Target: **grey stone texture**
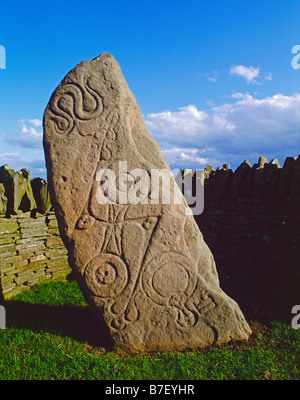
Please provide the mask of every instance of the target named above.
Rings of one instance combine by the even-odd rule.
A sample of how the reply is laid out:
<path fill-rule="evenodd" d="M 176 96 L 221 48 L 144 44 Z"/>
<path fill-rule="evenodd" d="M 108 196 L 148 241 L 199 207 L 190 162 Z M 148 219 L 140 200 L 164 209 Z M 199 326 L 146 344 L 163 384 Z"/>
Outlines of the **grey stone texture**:
<path fill-rule="evenodd" d="M 114 341 L 125 351 L 132 352 L 181 350 L 226 342 L 232 339 L 247 340 L 251 331 L 237 303 L 221 290 L 214 258 L 203 237 L 181 194 L 181 204 L 171 204 L 143 202 L 137 204 L 117 202 L 113 204 L 99 204 L 97 195 L 100 185 L 99 170 L 108 169 L 119 175 L 119 161 L 126 161 L 128 172 L 140 168 L 149 175 L 152 169 L 170 170 L 157 144 L 146 129 L 139 107 L 124 78 L 118 64 L 112 55 L 105 53 L 91 61 L 84 61 L 69 72 L 53 93 L 44 113 L 44 146 L 51 199 L 56 214 L 61 235 L 69 254 L 69 262 L 86 299 L 98 317 L 105 325 Z M 171 181 L 171 198 L 178 188 L 173 177 Z M 144 200 L 149 200 L 149 189 L 141 194 Z M 117 182 L 118 195 L 122 192 L 121 183 Z M 217 186 L 220 192 L 223 171 Z"/>

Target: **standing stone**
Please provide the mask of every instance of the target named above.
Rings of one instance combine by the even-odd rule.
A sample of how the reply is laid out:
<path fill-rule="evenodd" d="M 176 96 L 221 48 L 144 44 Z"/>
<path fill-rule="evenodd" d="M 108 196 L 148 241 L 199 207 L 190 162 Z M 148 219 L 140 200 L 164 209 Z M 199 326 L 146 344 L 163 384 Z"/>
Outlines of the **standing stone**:
<path fill-rule="evenodd" d="M 33 193 L 30 180 L 30 173 L 31 172 L 24 168 L 18 172 L 18 208 L 24 212 L 30 211 L 36 208 L 36 204 Z"/>
<path fill-rule="evenodd" d="M 5 188 L 3 184 L 1 182 L 0 184 L 0 215 L 2 215 L 6 213 L 7 207 L 7 197 L 5 195 Z"/>
<path fill-rule="evenodd" d="M 0 305 L 0 329 L 5 329 L 6 327 L 6 311 L 4 307 L 5 306 Z"/>
<path fill-rule="evenodd" d="M 18 173 L 13 170 L 9 165 L 6 164 L 0 167 L 0 181 L 3 185 L 5 189 L 5 194 L 7 198 L 7 210 L 8 214 L 17 214 L 19 207 L 19 194 L 18 190 L 19 184 L 19 177 Z"/>
<path fill-rule="evenodd" d="M 50 195 L 48 189 L 47 181 L 41 178 L 33 178 L 31 181 L 31 185 L 38 212 L 42 214 L 45 214 L 49 212 L 52 206 L 51 203 L 50 199 Z"/>
<path fill-rule="evenodd" d="M 30 211 L 36 208 L 36 204 L 34 199 L 32 190 L 30 182 L 30 172 L 25 168 L 18 172 L 14 171 L 11 167 L 6 164 L 0 167 L 0 183 L 2 183 L 5 189 L 5 193 L 7 198 L 7 210 L 8 214 L 18 214 L 19 210 L 25 212 Z"/>
<path fill-rule="evenodd" d="M 129 352 L 181 350 L 225 342 L 231 339 L 248 339 L 251 331 L 237 303 L 227 296 L 220 288 L 214 259 L 182 195 L 178 190 L 175 180 L 157 144 L 146 129 L 139 107 L 122 74 L 119 65 L 111 55 L 105 53 L 91 61 L 84 61 L 68 73 L 51 97 L 44 114 L 44 146 L 51 200 L 57 216 L 60 232 L 69 253 L 69 262 L 86 299 L 107 328 L 112 338 L 120 347 Z M 153 201 L 153 193 L 166 194 L 152 180 L 151 170 L 162 171 L 170 178 L 170 201 Z M 109 176 L 102 171 L 110 170 L 116 177 L 114 191 L 112 181 L 106 186 Z M 103 192 L 109 202 L 103 205 Z M 113 193 L 118 196 L 110 200 Z"/>

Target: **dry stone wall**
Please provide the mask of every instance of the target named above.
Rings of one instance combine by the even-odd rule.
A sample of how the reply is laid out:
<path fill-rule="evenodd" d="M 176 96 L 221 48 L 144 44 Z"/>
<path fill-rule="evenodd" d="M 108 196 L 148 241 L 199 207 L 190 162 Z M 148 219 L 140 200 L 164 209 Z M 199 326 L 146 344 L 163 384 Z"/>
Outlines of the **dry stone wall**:
<path fill-rule="evenodd" d="M 56 218 L 51 206 L 49 197 L 47 193 L 47 182 L 39 178 L 31 180 L 29 171 L 23 170 L 16 172 L 6 164 L 0 168 L 0 295 L 3 299 L 8 299 L 40 282 L 49 281 L 65 277 L 71 272 L 68 262 L 67 251 L 60 237 Z"/>
<path fill-rule="evenodd" d="M 269 162 L 265 157 L 261 157 L 252 167 L 249 162 L 245 161 L 233 172 L 228 164 L 216 170 L 210 165 L 204 171 L 205 182 L 204 200 L 204 212 L 195 218 L 215 258 L 218 269 L 221 285 L 227 293 L 237 301 L 248 318 L 257 318 L 269 320 L 275 318 L 285 319 L 290 322 L 292 305 L 299 304 L 300 280 L 300 157 L 287 157 L 282 168 L 276 159 Z"/>

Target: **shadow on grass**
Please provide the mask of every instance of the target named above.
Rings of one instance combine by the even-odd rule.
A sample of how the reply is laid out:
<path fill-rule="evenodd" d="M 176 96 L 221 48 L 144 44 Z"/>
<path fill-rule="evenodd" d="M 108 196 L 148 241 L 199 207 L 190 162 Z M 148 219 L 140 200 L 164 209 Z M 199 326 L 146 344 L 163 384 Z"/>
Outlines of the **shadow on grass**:
<path fill-rule="evenodd" d="M 5 306 L 6 312 L 6 328 L 30 329 L 35 332 L 47 332 L 74 339 L 80 342 L 86 342 L 93 346 L 106 348 L 104 349 L 112 351 L 114 344 L 108 333 L 107 329 L 96 317 L 88 307 L 66 306 L 54 306 L 34 304 L 11 300 L 1 303 Z"/>

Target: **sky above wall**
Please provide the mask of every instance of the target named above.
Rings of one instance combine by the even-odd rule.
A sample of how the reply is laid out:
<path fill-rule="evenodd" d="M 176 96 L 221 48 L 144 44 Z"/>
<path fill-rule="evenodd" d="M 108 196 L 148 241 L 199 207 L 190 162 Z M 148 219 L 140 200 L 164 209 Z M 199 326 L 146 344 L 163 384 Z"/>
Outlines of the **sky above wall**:
<path fill-rule="evenodd" d="M 292 0 L 250 0 L 202 0 L 102 1 L 27 1 L 4 2 L 0 10 L 0 108 L 0 165 L 8 164 L 16 170 L 27 167 L 32 175 L 47 178 L 42 143 L 42 124 L 43 112 L 52 93 L 65 75 L 77 64 L 85 59 L 92 59 L 104 52 L 112 53 L 120 64 L 123 74 L 138 102 L 148 130 L 158 142 L 171 169 L 182 168 L 201 169 L 210 164 L 217 168 L 228 162 L 233 170 L 246 159 L 253 165 L 262 154 L 270 160 L 277 158 L 281 164 L 287 156 L 297 157 L 300 152 L 300 68 L 300 2 Z"/>

